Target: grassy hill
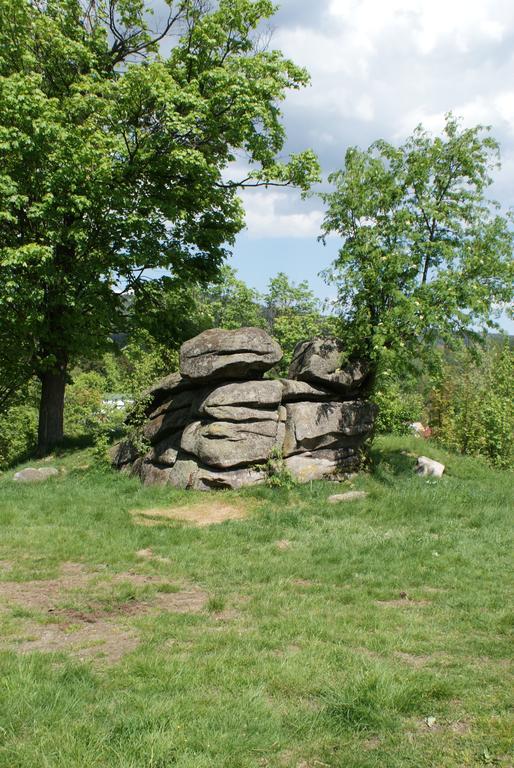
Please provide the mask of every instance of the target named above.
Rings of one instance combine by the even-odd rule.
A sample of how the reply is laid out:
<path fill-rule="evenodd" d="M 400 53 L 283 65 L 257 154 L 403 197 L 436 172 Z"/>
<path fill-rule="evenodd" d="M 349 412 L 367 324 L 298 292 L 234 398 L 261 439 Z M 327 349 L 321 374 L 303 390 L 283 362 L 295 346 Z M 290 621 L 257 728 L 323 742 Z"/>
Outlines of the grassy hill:
<path fill-rule="evenodd" d="M 13 484 L 11 471 L 0 475 L 0 768 L 320 768 L 512 766 L 510 627 L 509 592 L 512 585 L 512 474 L 494 471 L 479 461 L 446 454 L 427 443 L 408 438 L 382 438 L 376 443 L 374 475 L 361 475 L 351 487 L 370 493 L 366 500 L 336 505 L 328 503 L 334 484 L 318 483 L 291 490 L 256 488 L 237 493 L 201 494 L 141 487 L 136 480 L 98 468 L 88 451 L 70 453 L 50 462 L 63 470 L 61 476 L 40 485 Z M 414 453 L 424 453 L 447 464 L 447 475 L 438 482 L 413 475 Z M 242 518 L 202 527 L 168 518 L 168 513 L 184 516 L 200 507 L 203 516 Z"/>

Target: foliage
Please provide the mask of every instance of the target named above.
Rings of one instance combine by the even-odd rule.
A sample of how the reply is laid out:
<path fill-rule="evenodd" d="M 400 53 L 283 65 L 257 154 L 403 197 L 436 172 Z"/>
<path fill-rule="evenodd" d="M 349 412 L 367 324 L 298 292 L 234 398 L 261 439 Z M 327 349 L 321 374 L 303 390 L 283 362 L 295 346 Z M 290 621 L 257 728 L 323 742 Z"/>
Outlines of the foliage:
<path fill-rule="evenodd" d="M 247 518 L 205 528 L 162 520 L 150 527 L 135 524 L 131 510 L 205 505 L 205 493 L 141 486 L 135 477 L 98 471 L 88 449 L 51 460 L 68 472 L 36 487 L 13 484 L 11 472 L 0 479 L 0 558 L 4 567 L 0 603 L 10 593 L 24 594 L 24 603 L 0 611 L 0 768 L 105 768 L 236 768 L 322 766 L 353 768 L 478 768 L 484 750 L 503 768 L 510 766 L 512 735 L 511 687 L 506 685 L 512 650 L 511 619 L 505 577 L 512 565 L 512 479 L 509 473 L 493 470 L 482 461 L 447 453 L 430 443 L 430 456 L 447 464 L 447 475 L 436 484 L 415 476 L 414 459 L 404 455 L 420 448 L 416 438 L 376 438 L 377 470 L 354 481 L 354 488 L 370 494 L 348 508 L 327 503 L 335 485 L 316 482 L 288 490 L 263 486 L 239 492 L 223 492 L 217 500 L 247 510 Z M 45 600 L 62 610 L 45 611 Z M 44 641 L 57 643 L 43 653 Z M 45 580 L 52 581 L 45 599 Z"/>
<path fill-rule="evenodd" d="M 384 434 L 405 435 L 409 433 L 409 424 L 416 422 L 424 422 L 424 396 L 414 388 L 409 388 L 394 378 L 389 377 L 381 380 L 373 395 L 373 400 L 379 408 L 376 424 L 376 431 Z"/>
<path fill-rule="evenodd" d="M 297 284 L 291 282 L 285 273 L 278 273 L 276 277 L 270 279 L 266 293 L 263 297 L 263 309 L 267 322 L 269 332 L 274 336 L 284 351 L 284 357 L 276 371 L 286 377 L 296 344 L 318 337 L 334 336 L 337 332 L 337 323 L 336 318 L 324 314 L 322 304 L 309 287 L 307 280 Z"/>
<path fill-rule="evenodd" d="M 208 327 L 217 327 L 229 329 L 235 329 L 243 327 L 265 327 L 265 322 L 260 303 L 261 297 L 257 291 L 247 286 L 245 282 L 238 278 L 235 270 L 228 266 L 223 266 L 220 271 L 217 280 L 199 292 L 198 304 L 208 322 Z"/>
<path fill-rule="evenodd" d="M 333 232 L 343 240 L 339 254 L 327 276 L 338 288 L 340 314 L 349 354 L 368 357 L 379 367 L 398 373 L 413 365 L 433 361 L 437 343 L 442 341 L 452 348 L 464 339 L 479 339 L 479 330 L 493 326 L 493 308 L 503 306 L 512 299 L 513 271 L 512 253 L 513 239 L 509 218 L 499 214 L 496 204 L 485 199 L 485 191 L 491 183 L 491 170 L 498 164 L 498 144 L 480 126 L 466 129 L 449 113 L 442 137 L 433 137 L 420 126 L 401 147 L 377 140 L 366 152 L 353 147 L 347 151 L 344 169 L 329 176 L 334 189 L 323 196 L 328 208 L 323 226 L 323 239 Z"/>
<path fill-rule="evenodd" d="M 36 401 L 32 398 L 33 402 L 29 399 L 28 403 L 13 405 L 0 414 L 0 470 L 6 469 L 14 463 L 30 453 L 34 448 L 37 438 L 37 412 Z"/>
<path fill-rule="evenodd" d="M 450 449 L 473 455 L 485 456 L 495 467 L 512 468 L 514 459 L 514 412 L 513 407 L 514 353 L 506 340 L 503 346 L 490 346 L 478 362 L 467 352 L 462 353 L 446 366 L 437 385 L 431 393 L 430 402 L 430 424 L 434 427 L 436 439 Z"/>
<path fill-rule="evenodd" d="M 113 371 L 113 377 L 110 381 L 110 391 L 117 391 L 128 395 L 133 398 L 138 397 L 160 378 L 167 374 L 178 370 L 178 351 L 173 347 L 157 342 L 147 331 L 139 331 L 133 335 L 125 346 L 119 351 L 103 358 L 104 365 Z M 117 371 L 115 374 L 113 368 Z M 117 385 L 113 386 L 116 381 Z"/>
<path fill-rule="evenodd" d="M 65 419 L 65 433 L 67 437 L 77 438 L 86 436 L 95 439 L 102 435 L 114 435 L 121 429 L 126 412 L 108 401 L 105 395 L 105 380 L 98 372 L 90 371 L 88 372 L 77 372 L 73 378 L 73 383 L 68 386 L 66 396 L 64 413 Z"/>
<path fill-rule="evenodd" d="M 310 151 L 293 157 L 284 165 L 276 160 L 285 140 L 279 105 L 287 90 L 300 88 L 309 81 L 306 73 L 275 50 L 262 50 L 256 28 L 275 12 L 270 0 L 221 0 L 214 7 L 200 0 L 169 1 L 169 15 L 159 33 L 153 33 L 152 8 L 142 0 L 100 0 L 94 3 L 66 0 L 36 3 L 31 0 L 2 0 L 0 7 L 0 183 L 0 342 L 0 378 L 9 384 L 34 373 L 51 386 L 50 373 L 63 384 L 67 370 L 79 357 L 96 355 L 106 345 L 109 333 L 118 330 L 124 319 L 124 294 L 130 290 L 135 308 L 146 309 L 161 289 L 208 282 L 217 272 L 245 219 L 237 191 L 244 186 L 291 183 L 304 189 L 318 176 L 317 162 Z M 253 170 L 246 179 L 231 178 L 224 172 L 238 152 L 246 156 Z M 58 409 L 48 397 L 52 428 L 59 433 Z M 174 41 L 168 56 L 160 53 L 159 42 L 166 37 Z M 155 270 L 169 271 L 162 279 Z"/>
<path fill-rule="evenodd" d="M 297 485 L 297 481 L 287 467 L 282 452 L 279 447 L 272 450 L 270 457 L 263 470 L 266 474 L 266 484 L 272 488 L 279 488 L 292 489 Z"/>

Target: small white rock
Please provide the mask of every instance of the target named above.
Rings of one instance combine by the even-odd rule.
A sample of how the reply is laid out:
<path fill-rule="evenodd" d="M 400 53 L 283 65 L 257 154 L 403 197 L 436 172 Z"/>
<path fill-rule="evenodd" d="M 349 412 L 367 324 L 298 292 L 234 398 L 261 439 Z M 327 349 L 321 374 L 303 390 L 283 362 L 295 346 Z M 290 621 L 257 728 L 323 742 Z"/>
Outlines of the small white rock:
<path fill-rule="evenodd" d="M 442 477 L 445 470 L 445 465 L 442 464 L 425 456 L 422 456 L 417 458 L 417 463 L 415 469 L 416 473 L 424 477 L 432 476 L 438 478 Z"/>
<path fill-rule="evenodd" d="M 368 497 L 368 493 L 363 491 L 351 491 L 341 494 L 336 494 L 329 497 L 328 500 L 329 503 L 334 504 L 358 500 L 362 500 Z"/>

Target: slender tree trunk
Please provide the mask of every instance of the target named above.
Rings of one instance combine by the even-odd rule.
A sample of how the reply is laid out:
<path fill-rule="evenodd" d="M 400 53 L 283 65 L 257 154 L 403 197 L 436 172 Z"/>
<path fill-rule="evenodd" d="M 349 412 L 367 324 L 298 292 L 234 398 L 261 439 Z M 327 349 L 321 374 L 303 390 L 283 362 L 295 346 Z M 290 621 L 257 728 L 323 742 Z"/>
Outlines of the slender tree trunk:
<path fill-rule="evenodd" d="M 64 432 L 64 400 L 67 364 L 64 358 L 54 369 L 44 372 L 40 376 L 42 387 L 39 411 L 38 442 L 38 455 L 43 456 L 47 454 L 62 441 Z"/>

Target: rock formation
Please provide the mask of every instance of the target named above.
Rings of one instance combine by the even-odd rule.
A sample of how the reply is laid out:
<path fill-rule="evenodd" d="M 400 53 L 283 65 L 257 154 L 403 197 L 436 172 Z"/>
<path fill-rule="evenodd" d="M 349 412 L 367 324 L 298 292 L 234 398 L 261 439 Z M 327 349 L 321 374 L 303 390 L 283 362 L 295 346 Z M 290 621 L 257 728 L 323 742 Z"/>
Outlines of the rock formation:
<path fill-rule="evenodd" d="M 137 474 L 145 484 L 167 484 L 178 487 L 205 490 L 216 488 L 235 488 L 265 482 L 267 461 L 273 456 L 282 455 L 285 466 L 300 483 L 315 479 L 336 478 L 359 469 L 363 444 L 373 431 L 375 407 L 363 397 L 368 370 L 362 361 L 340 367 L 342 348 L 338 340 L 316 340 L 299 344 L 295 351 L 288 379 L 263 379 L 264 374 L 281 360 L 282 352 L 278 344 L 261 328 L 243 328 L 231 331 L 218 329 L 208 330 L 183 345 L 180 355 L 180 372 L 169 375 L 151 389 L 142 434 L 148 448 L 142 456 L 127 440 L 118 445 L 113 454 L 113 466 Z"/>

